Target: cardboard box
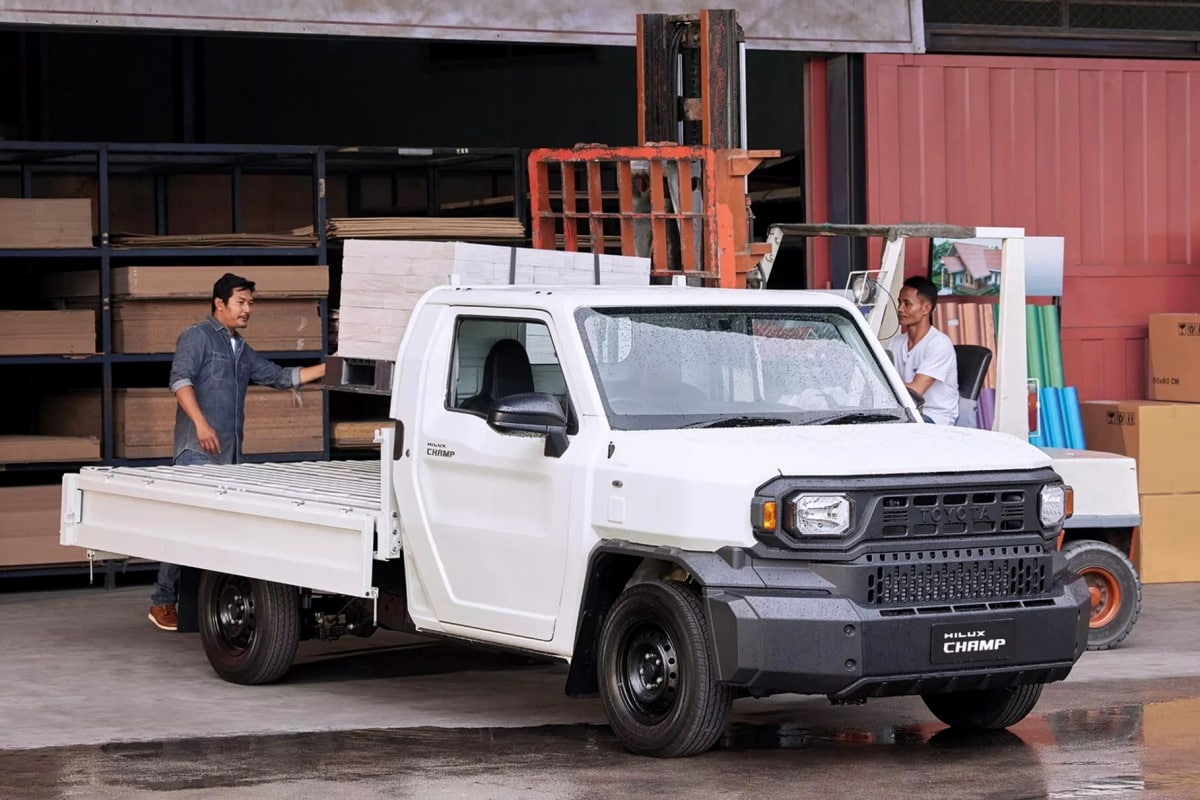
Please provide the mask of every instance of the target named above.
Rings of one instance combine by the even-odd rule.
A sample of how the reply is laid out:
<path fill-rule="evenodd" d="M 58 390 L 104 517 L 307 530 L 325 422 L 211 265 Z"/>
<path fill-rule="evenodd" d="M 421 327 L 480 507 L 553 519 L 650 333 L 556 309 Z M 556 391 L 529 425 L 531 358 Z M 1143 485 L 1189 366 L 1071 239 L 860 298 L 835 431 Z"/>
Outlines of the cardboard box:
<path fill-rule="evenodd" d="M 17 567 L 79 562 L 86 562 L 86 551 L 82 548 L 59 545 L 59 535 L 61 484 L 0 488 L 0 505 L 5 511 L 0 516 L 0 567 Z"/>
<path fill-rule="evenodd" d="M 173 353 L 179 336 L 188 326 L 210 315 L 211 300 L 180 299 L 116 301 L 112 308 L 112 344 L 114 353 Z M 321 351 L 323 346 L 321 321 L 318 302 L 312 299 L 270 299 L 256 302 L 249 326 L 241 334 L 259 352 Z"/>
<path fill-rule="evenodd" d="M 328 296 L 329 287 L 328 267 L 319 265 L 298 265 L 294 266 L 139 266 L 114 268 L 111 272 L 110 296 L 114 298 L 126 299 L 130 298 L 149 299 L 188 298 L 210 300 L 214 282 L 227 270 L 256 283 L 255 298 L 316 298 Z M 45 298 L 76 300 L 93 300 L 99 296 L 99 274 L 97 270 L 51 273 L 41 277 L 40 293 Z"/>
<path fill-rule="evenodd" d="M 98 436 L 46 435 L 0 435 L 0 463 L 38 463 L 94 461 L 100 459 L 100 441 Z"/>
<path fill-rule="evenodd" d="M 308 452 L 323 451 L 323 416 L 324 392 L 317 386 L 306 386 L 300 392 L 300 400 L 290 391 L 252 385 L 247 391 L 244 454 Z M 168 388 L 122 388 L 113 391 L 114 455 L 118 458 L 168 458 L 172 457 L 176 401 Z M 48 433 L 77 436 L 99 436 L 102 428 L 100 396 L 97 391 L 45 397 L 40 408 L 39 430 Z"/>
<path fill-rule="evenodd" d="M 92 200 L 88 198 L 58 198 L 52 199 L 28 198 L 0 198 L 0 248 L 50 249 L 55 248 L 93 248 L 93 227 Z"/>
<path fill-rule="evenodd" d="M 1178 494 L 1144 495 L 1140 498 L 1142 519 L 1138 545 L 1140 577 L 1144 583 L 1190 582 L 1200 581 L 1200 537 L 1197 533 L 1196 522 L 1200 517 L 1200 493 Z"/>
<path fill-rule="evenodd" d="M 97 351 L 96 342 L 96 311 L 83 309 L 66 310 L 14 310 L 0 311 L 0 355 L 52 355 L 65 354 L 76 355 L 93 354 Z"/>
<path fill-rule="evenodd" d="M 1089 449 L 1126 455 L 1137 459 L 1139 491 L 1144 494 L 1170 494 L 1200 492 L 1200 408 L 1200 404 L 1167 403 L 1151 401 L 1131 400 L 1127 401 L 1089 401 L 1081 404 L 1085 436 Z"/>
<path fill-rule="evenodd" d="M 1200 403 L 1200 314 L 1175 314 L 1152 314 L 1149 319 L 1149 351 L 1148 370 L 1149 374 L 1148 397 L 1152 400 Z"/>

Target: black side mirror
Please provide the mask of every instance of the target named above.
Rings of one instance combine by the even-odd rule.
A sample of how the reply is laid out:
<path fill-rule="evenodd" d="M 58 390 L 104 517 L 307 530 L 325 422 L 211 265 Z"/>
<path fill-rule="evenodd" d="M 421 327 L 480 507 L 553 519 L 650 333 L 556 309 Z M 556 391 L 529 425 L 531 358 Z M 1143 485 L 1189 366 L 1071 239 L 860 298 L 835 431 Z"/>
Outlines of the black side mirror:
<path fill-rule="evenodd" d="M 567 419 L 561 405 L 552 394 L 532 392 L 506 396 L 495 401 L 488 410 L 487 422 L 490 427 L 502 434 L 518 436 L 540 436 L 546 438 L 545 456 L 557 458 L 561 457 L 569 445 L 567 434 Z"/>

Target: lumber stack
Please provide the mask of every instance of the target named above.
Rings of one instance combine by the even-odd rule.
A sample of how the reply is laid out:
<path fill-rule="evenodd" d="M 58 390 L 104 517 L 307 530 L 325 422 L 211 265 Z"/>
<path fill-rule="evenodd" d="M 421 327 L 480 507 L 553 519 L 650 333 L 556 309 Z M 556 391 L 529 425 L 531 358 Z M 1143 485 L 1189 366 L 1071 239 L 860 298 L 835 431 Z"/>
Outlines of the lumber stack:
<path fill-rule="evenodd" d="M 390 420 L 368 420 L 366 421 L 340 421 L 331 425 L 331 446 L 336 449 L 378 449 L 379 445 L 375 441 L 375 433 L 377 429 L 394 427 L 394 422 Z"/>
<path fill-rule="evenodd" d="M 342 270 L 341 303 L 338 312 L 338 356 L 378 360 L 394 360 L 405 327 L 418 300 L 427 290 L 446 283 L 452 274 L 464 285 L 505 285 L 510 284 L 567 285 L 609 285 L 649 285 L 650 260 L 642 258 L 509 247 L 459 242 L 349 240 L 346 244 Z"/>
<path fill-rule="evenodd" d="M 98 435 L 0 435 L 0 463 L 39 463 L 96 461 L 100 459 L 100 440 Z"/>
<path fill-rule="evenodd" d="M 243 337 L 256 349 L 265 353 L 322 350 L 322 323 L 318 301 L 328 295 L 328 267 L 321 265 L 279 266 L 238 266 L 141 266 L 114 268 L 111 277 L 112 317 L 112 350 L 124 354 L 173 353 L 180 332 L 210 314 L 213 282 L 229 269 L 256 283 L 254 313 Z M 99 276 L 95 270 L 58 273 L 43 276 L 41 294 L 70 306 L 94 307 L 98 304 Z"/>
<path fill-rule="evenodd" d="M 0 355 L 77 355 L 94 354 L 96 350 L 96 311 L 89 309 L 69 309 L 65 310 L 0 310 Z"/>
<path fill-rule="evenodd" d="M 247 391 L 244 454 L 319 452 L 323 450 L 324 392 L 318 387 L 308 386 L 292 391 L 252 385 Z M 119 458 L 170 458 L 173 454 L 173 440 L 177 401 L 167 387 L 115 389 L 113 393 L 114 455 Z M 40 405 L 39 430 L 50 435 L 100 438 L 102 422 L 99 391 L 86 391 L 45 397 Z"/>
<path fill-rule="evenodd" d="M 318 298 L 327 296 L 329 288 L 329 267 L 322 265 L 223 266 L 154 266 L 113 267 L 110 278 L 110 296 L 114 299 L 210 299 L 214 282 L 227 270 L 256 283 L 255 298 Z M 40 291 L 41 297 L 94 302 L 99 298 L 99 273 L 95 270 L 50 273 L 41 277 Z"/>
<path fill-rule="evenodd" d="M 442 240 L 451 239 L 474 240 L 522 240 L 526 233 L 519 219 L 500 217 L 366 217 L 362 218 L 332 218 L 328 220 L 327 231 L 329 239 L 427 239 Z"/>
<path fill-rule="evenodd" d="M 93 226 L 92 201 L 87 198 L 62 198 L 44 199 L 22 198 L 0 198 L 0 248 L 56 249 L 61 248 L 89 248 L 93 246 Z"/>
<path fill-rule="evenodd" d="M 110 243 L 113 248 L 184 247 L 198 248 L 207 247 L 302 247 L 315 246 L 318 238 L 311 232 L 311 225 L 307 230 L 299 229 L 292 231 L 269 233 L 174 234 L 168 235 L 160 235 L 129 233 L 115 233 L 110 236 Z"/>

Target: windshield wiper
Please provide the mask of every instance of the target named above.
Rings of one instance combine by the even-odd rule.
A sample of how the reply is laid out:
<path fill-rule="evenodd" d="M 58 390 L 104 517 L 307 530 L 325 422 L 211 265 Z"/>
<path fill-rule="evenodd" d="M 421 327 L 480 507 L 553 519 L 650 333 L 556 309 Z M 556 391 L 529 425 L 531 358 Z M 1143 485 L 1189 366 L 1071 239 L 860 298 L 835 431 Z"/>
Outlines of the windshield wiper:
<path fill-rule="evenodd" d="M 791 421 L 785 418 L 761 416 L 738 415 L 722 417 L 684 425 L 683 428 L 707 428 L 768 426 L 789 425 Z"/>
<path fill-rule="evenodd" d="M 892 414 L 873 412 L 850 412 L 818 418 L 804 424 L 819 425 L 855 424 L 878 422 L 898 422 L 905 421 L 903 417 Z"/>

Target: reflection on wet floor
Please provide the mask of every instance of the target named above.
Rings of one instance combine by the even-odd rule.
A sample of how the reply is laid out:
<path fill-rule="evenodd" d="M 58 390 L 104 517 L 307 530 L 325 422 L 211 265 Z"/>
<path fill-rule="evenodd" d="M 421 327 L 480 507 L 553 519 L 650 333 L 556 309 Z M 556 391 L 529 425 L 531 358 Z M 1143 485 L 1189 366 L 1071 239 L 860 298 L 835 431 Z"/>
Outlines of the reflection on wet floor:
<path fill-rule="evenodd" d="M 728 798 L 817 797 L 828 800 L 877 796 L 882 786 L 895 798 L 1017 800 L 1086 798 L 1168 800 L 1200 798 L 1200 700 L 1191 699 L 1150 705 L 1130 704 L 1096 710 L 1070 710 L 1032 716 L 1010 730 L 983 734 L 960 734 L 935 723 L 873 728 L 809 727 L 800 722 L 735 723 L 711 753 L 678 761 L 652 761 L 627 754 L 606 726 L 569 725 L 520 728 L 375 730 L 199 739 L 21 751 L 0 751 L 0 795 L 7 800 L 39 800 L 64 797 L 133 798 L 170 793 L 173 798 L 209 797 L 316 798 L 349 797 L 592 798 L 642 795 L 648 775 L 671 796 Z"/>

